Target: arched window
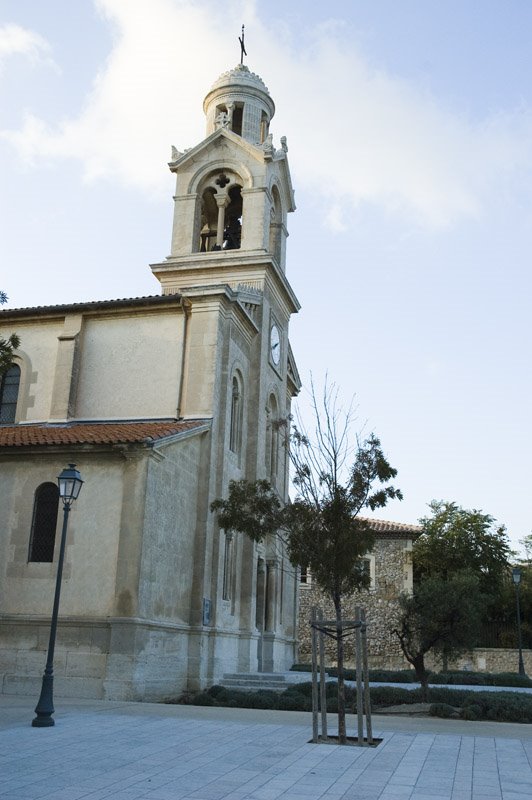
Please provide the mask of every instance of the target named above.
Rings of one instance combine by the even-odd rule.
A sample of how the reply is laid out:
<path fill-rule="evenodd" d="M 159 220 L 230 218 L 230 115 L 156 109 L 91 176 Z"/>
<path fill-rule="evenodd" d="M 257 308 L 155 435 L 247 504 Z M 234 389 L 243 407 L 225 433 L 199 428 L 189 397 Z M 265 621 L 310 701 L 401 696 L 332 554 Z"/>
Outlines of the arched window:
<path fill-rule="evenodd" d="M 241 247 L 243 205 L 242 192 L 242 186 L 234 181 L 236 176 L 230 176 L 223 171 L 210 176 L 208 184 L 202 191 L 200 188 L 198 229 L 199 235 L 199 240 L 196 245 L 200 252 L 207 252 L 238 249 Z"/>
<path fill-rule="evenodd" d="M 232 382 L 231 408 L 229 447 L 232 452 L 239 454 L 241 450 L 242 436 L 243 404 L 243 399 L 241 383 L 238 377 L 234 375 Z"/>
<path fill-rule="evenodd" d="M 20 378 L 21 373 L 20 368 L 17 364 L 13 364 L 3 375 L 0 382 L 0 424 L 9 424 L 15 422 L 17 401 L 19 392 Z"/>
<path fill-rule="evenodd" d="M 274 256 L 280 266 L 282 257 L 282 207 L 279 192 L 275 184 L 272 188 L 272 196 L 273 202 L 270 211 L 269 249 L 271 254 Z"/>
<path fill-rule="evenodd" d="M 269 400 L 267 411 L 266 451 L 266 467 L 268 478 L 272 485 L 276 485 L 278 470 L 279 427 L 278 412 L 278 405 L 275 397 L 272 393 Z"/>
<path fill-rule="evenodd" d="M 33 515 L 28 558 L 28 562 L 52 562 L 53 560 L 59 501 L 59 490 L 57 485 L 53 483 L 43 483 L 36 490 L 34 500 Z"/>

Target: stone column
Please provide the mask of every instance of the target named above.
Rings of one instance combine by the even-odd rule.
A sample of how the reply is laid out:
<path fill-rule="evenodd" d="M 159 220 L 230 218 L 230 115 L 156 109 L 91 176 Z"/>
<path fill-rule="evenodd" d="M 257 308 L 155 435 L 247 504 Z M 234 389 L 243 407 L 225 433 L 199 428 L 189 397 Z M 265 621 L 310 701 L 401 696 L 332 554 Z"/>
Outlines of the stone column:
<path fill-rule="evenodd" d="M 275 630 L 276 620 L 277 591 L 277 571 L 278 563 L 276 559 L 269 559 L 267 562 L 266 599 L 266 611 L 265 628 L 267 632 L 272 632 Z"/>
<path fill-rule="evenodd" d="M 224 233 L 225 209 L 228 203 L 228 198 L 227 194 L 221 195 L 223 196 L 216 195 L 216 200 L 218 207 L 217 235 L 216 238 L 216 247 L 221 250 L 224 239 Z"/>
<path fill-rule="evenodd" d="M 257 564 L 257 575 L 256 598 L 256 626 L 258 630 L 264 631 L 266 579 L 266 572 L 264 559 L 259 558 Z"/>
<path fill-rule="evenodd" d="M 75 404 L 77 388 L 79 353 L 79 341 L 83 323 L 83 318 L 81 314 L 73 314 L 65 316 L 63 332 L 59 335 L 50 413 L 50 421 L 65 421 L 75 414 Z"/>

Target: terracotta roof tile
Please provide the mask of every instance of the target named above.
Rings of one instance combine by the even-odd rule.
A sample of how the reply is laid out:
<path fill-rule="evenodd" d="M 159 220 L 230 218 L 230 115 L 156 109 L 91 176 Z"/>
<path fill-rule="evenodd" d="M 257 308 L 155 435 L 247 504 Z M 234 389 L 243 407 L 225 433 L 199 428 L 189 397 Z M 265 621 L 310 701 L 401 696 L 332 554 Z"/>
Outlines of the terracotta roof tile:
<path fill-rule="evenodd" d="M 0 447 L 23 447 L 27 446 L 96 444 L 147 443 L 201 427 L 205 424 L 206 420 L 189 420 L 187 421 L 158 422 L 82 423 L 70 423 L 63 425 L 26 425 L 0 426 Z"/>
<path fill-rule="evenodd" d="M 422 526 L 406 523 L 402 523 L 391 521 L 368 518 L 364 518 L 369 524 L 372 531 L 379 537 L 397 538 L 412 537 L 414 538 L 420 535 L 422 531 Z"/>
<path fill-rule="evenodd" d="M 168 294 L 143 296 L 130 298 L 120 298 L 108 300 L 98 300 L 43 306 L 0 309 L 0 320 L 9 319 L 13 317 L 19 317 L 38 316 L 56 313 L 62 314 L 71 312 L 96 311 L 103 309 L 128 306 L 137 307 L 154 306 L 169 303 L 180 300 L 181 294 L 177 292 Z"/>

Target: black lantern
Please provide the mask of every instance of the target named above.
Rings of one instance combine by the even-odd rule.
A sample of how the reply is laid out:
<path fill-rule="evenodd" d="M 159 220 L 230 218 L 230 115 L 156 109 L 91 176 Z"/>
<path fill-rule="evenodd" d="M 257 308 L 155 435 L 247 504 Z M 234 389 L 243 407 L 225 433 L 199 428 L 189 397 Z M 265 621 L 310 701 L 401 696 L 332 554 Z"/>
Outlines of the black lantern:
<path fill-rule="evenodd" d="M 48 650 L 47 660 L 43 677 L 40 697 L 35 710 L 36 716 L 32 722 L 32 727 L 49 727 L 55 724 L 52 714 L 54 713 L 53 696 L 53 663 L 57 626 L 59 604 L 69 512 L 73 501 L 77 499 L 83 482 L 75 464 L 70 464 L 68 468 L 64 469 L 58 477 L 59 494 L 62 499 L 64 513 L 54 599 Z"/>
<path fill-rule="evenodd" d="M 70 506 L 73 501 L 77 499 L 83 483 L 79 471 L 75 468 L 76 464 L 70 464 L 68 468 L 63 469 L 58 478 L 59 493 L 64 505 Z"/>

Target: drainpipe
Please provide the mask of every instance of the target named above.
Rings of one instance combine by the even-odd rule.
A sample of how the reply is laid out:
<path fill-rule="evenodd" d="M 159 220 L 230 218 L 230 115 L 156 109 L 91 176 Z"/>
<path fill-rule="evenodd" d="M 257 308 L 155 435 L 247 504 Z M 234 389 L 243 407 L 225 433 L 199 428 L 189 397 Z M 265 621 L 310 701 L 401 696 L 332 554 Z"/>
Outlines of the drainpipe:
<path fill-rule="evenodd" d="M 183 339 L 182 348 L 181 373 L 179 382 L 178 403 L 176 415 L 179 420 L 182 416 L 181 412 L 183 405 L 183 400 L 185 380 L 186 368 L 188 365 L 188 343 L 189 321 L 191 315 L 192 303 L 186 298 L 181 296 L 180 305 L 184 315 Z"/>

